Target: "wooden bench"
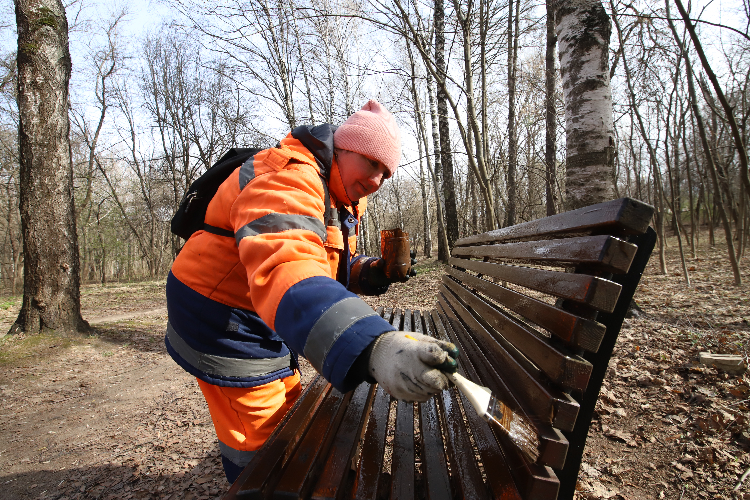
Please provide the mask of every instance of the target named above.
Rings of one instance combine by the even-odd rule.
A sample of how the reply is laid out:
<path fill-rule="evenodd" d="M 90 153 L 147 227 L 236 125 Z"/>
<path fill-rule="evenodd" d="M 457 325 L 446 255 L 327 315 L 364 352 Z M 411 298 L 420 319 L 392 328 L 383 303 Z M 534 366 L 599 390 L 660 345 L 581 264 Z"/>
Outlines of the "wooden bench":
<path fill-rule="evenodd" d="M 654 209 L 640 202 L 625 198 L 461 239 L 456 244 L 433 311 L 378 310 L 380 314 L 398 328 L 451 340 L 460 347 L 459 372 L 493 391 L 510 406 L 527 416 L 540 433 L 540 457 L 530 464 L 511 442 L 481 419 L 454 387 L 423 404 L 396 401 L 376 385 L 362 384 L 351 393 L 341 394 L 321 377 L 316 378 L 224 497 L 228 499 L 282 498 L 437 499 L 470 498 L 537 499 L 572 498 L 595 404 L 616 339 L 657 237 L 648 225 Z"/>

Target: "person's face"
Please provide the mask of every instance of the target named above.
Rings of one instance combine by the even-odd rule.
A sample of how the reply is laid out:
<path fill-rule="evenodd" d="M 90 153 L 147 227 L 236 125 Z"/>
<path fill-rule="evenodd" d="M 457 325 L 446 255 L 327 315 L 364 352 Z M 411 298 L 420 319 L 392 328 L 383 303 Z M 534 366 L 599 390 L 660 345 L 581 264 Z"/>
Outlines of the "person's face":
<path fill-rule="evenodd" d="M 346 193 L 350 200 L 355 201 L 360 199 L 377 191 L 382 184 L 384 180 L 390 177 L 390 173 L 386 166 L 376 160 L 372 160 L 361 154 L 346 150 L 336 149 L 337 160 L 341 176 Z"/>

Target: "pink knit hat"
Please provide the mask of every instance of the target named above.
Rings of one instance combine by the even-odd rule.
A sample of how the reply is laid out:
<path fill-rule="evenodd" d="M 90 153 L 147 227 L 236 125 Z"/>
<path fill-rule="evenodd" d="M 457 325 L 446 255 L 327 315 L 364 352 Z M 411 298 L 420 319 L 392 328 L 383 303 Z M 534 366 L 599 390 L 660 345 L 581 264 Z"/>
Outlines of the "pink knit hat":
<path fill-rule="evenodd" d="M 401 158 L 401 149 L 400 132 L 393 115 L 375 100 L 370 100 L 358 111 L 349 117 L 334 133 L 334 144 L 336 148 L 352 151 L 381 162 L 387 167 L 392 175 L 398 166 Z"/>

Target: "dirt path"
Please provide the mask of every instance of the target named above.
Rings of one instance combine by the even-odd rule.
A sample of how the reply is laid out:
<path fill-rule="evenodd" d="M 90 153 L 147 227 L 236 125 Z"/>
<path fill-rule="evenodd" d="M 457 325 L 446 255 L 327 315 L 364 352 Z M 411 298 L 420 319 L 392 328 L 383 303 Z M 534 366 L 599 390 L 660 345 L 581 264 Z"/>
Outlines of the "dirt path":
<path fill-rule="evenodd" d="M 127 285 L 85 286 L 82 291 L 83 312 L 94 328 L 92 336 L 15 336 L 0 339 L 0 499 L 130 499 L 143 498 L 217 499 L 228 488 L 221 469 L 219 452 L 209 416 L 195 380 L 173 363 L 162 344 L 166 314 L 162 281 Z M 581 472 L 579 498 L 654 499 L 750 498 L 750 482 L 745 482 L 737 493 L 731 490 L 750 464 L 750 377 L 731 377 L 696 363 L 698 351 L 748 354 L 750 337 L 750 294 L 747 286 L 734 288 L 723 248 L 705 249 L 690 264 L 694 287 L 686 290 L 678 273 L 660 276 L 655 255 L 636 297 L 646 316 L 628 321 L 622 331 L 593 422 Z M 429 308 L 433 305 L 439 272 L 436 267 L 406 285 L 399 285 L 370 304 L 407 308 Z M 20 306 L 20 297 L 0 300 L 0 327 L 10 326 Z M 670 271 L 679 270 L 673 244 L 670 250 Z M 744 278 L 750 280 L 747 258 L 743 263 Z M 313 373 L 309 367 L 303 371 L 307 381 Z"/>

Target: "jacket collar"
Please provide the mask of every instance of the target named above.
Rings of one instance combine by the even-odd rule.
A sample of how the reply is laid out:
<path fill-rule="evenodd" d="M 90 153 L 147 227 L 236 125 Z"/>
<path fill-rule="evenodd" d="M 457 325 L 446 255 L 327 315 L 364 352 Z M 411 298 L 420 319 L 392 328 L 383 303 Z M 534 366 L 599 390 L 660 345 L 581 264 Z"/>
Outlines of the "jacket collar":
<path fill-rule="evenodd" d="M 323 124 L 315 126 L 301 126 L 297 127 L 291 131 L 291 136 L 298 141 L 313 154 L 321 173 L 328 181 L 330 190 L 334 198 L 342 203 L 346 206 L 350 206 L 353 204 L 346 193 L 340 173 L 338 164 L 334 159 L 334 132 L 338 127 L 328 124 Z"/>
<path fill-rule="evenodd" d="M 334 153 L 334 141 L 333 136 L 335 131 L 338 127 L 328 124 L 322 124 L 315 126 L 301 126 L 297 127 L 291 131 L 291 136 L 301 142 L 303 146 L 311 152 L 317 161 L 321 173 L 327 180 L 330 176 Z"/>

